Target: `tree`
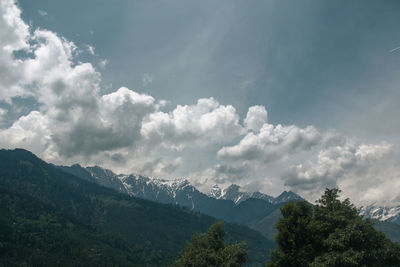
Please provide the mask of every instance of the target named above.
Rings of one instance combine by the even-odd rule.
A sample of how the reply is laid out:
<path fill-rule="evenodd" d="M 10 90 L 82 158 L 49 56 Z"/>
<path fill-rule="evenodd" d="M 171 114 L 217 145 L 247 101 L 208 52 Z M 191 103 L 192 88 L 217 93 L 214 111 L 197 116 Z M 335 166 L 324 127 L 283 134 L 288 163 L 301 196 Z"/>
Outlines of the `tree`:
<path fill-rule="evenodd" d="M 184 250 L 175 261 L 174 265 L 178 267 L 185 266 L 194 266 L 198 267 L 207 266 L 218 266 L 231 267 L 242 266 L 247 258 L 246 246 L 244 242 L 237 244 L 226 243 L 224 240 L 224 225 L 221 220 L 210 227 L 207 233 L 203 234 L 197 234 L 192 237 L 192 242 L 187 244 Z"/>
<path fill-rule="evenodd" d="M 339 198 L 340 189 L 326 189 L 324 195 L 312 206 L 305 202 L 292 202 L 281 208 L 282 216 L 275 225 L 279 231 L 276 240 L 279 246 L 271 254 L 271 260 L 266 266 L 270 267 L 301 266 L 313 267 L 338 266 L 344 267 L 351 266 L 400 266 L 400 247 L 385 237 L 382 233 L 375 230 L 371 221 L 363 219 L 358 209 L 346 198 L 343 202 Z"/>
<path fill-rule="evenodd" d="M 310 233 L 310 228 L 312 217 L 312 206 L 303 201 L 298 202 L 290 202 L 280 209 L 283 217 L 278 220 L 276 227 L 280 233 L 275 237 L 278 247 L 274 252 L 271 253 L 271 263 L 267 266 L 296 266 L 300 267 L 307 266 L 314 254 L 314 249 L 312 245 L 313 239 Z"/>

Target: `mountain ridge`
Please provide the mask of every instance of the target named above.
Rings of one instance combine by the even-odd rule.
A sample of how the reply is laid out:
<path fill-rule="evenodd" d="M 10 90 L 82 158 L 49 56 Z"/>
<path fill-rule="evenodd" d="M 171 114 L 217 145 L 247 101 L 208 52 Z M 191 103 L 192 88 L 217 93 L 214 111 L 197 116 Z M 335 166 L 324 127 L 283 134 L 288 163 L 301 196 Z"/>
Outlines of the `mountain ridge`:
<path fill-rule="evenodd" d="M 291 191 L 284 191 L 276 197 L 273 197 L 263 193 L 241 191 L 240 185 L 232 184 L 226 188 L 222 189 L 216 184 L 212 187 L 209 193 L 205 194 L 196 189 L 189 181 L 183 178 L 174 180 L 168 180 L 156 178 L 152 178 L 136 174 L 124 175 L 126 174 L 116 174 L 111 171 L 98 166 L 90 167 L 83 167 L 79 165 L 79 169 L 74 171 L 78 177 L 95 182 L 107 187 L 111 187 L 120 192 L 126 193 L 132 196 L 143 198 L 162 203 L 168 203 L 183 206 L 195 211 L 228 221 L 246 225 L 256 230 L 264 233 L 266 237 L 272 240 L 274 236 L 269 233 L 275 231 L 274 227 L 270 227 L 279 217 L 279 208 L 284 204 L 290 201 L 296 201 L 305 199 Z M 371 205 L 361 209 L 362 215 L 366 218 L 383 222 L 394 223 L 400 226 L 400 206 L 390 207 Z M 260 212 L 249 213 L 239 204 L 256 199 L 264 201 L 261 210 L 271 212 L 263 217 Z M 77 167 L 73 164 L 71 167 L 65 166 L 57 166 L 68 172 Z M 103 180 L 105 176 L 111 177 L 115 184 Z M 99 171 L 95 172 L 92 170 L 102 170 L 103 178 L 98 175 Z M 241 215 L 248 216 L 241 219 Z M 273 204 L 273 209 L 268 205 Z"/>
<path fill-rule="evenodd" d="M 200 191 L 191 184 L 188 180 L 184 178 L 168 180 L 167 179 L 153 178 L 138 174 L 116 174 L 112 171 L 98 166 L 94 166 L 84 167 L 78 164 L 75 164 L 70 166 L 56 166 L 67 172 L 74 174 L 81 178 L 95 182 L 107 187 L 111 187 L 122 192 L 126 192 L 131 195 L 139 196 L 141 192 L 129 190 L 132 189 L 132 185 L 141 186 L 145 185 L 157 187 L 161 190 L 168 191 L 173 198 L 176 198 L 176 190 L 180 190 L 187 189 L 193 192 L 198 192 L 206 196 L 216 199 L 220 199 L 233 201 L 236 205 L 250 198 L 260 199 L 273 204 L 278 204 L 288 202 L 294 200 L 304 200 L 302 197 L 291 191 L 284 191 L 276 197 L 271 196 L 257 191 L 255 192 L 251 192 L 241 191 L 240 185 L 232 184 L 224 189 L 220 189 L 218 185 L 214 185 L 210 193 L 206 194 Z M 109 181 L 105 182 L 104 178 L 108 178 L 118 182 L 119 186 L 113 185 Z M 70 170 L 76 168 L 80 168 L 80 172 L 72 170 Z M 86 177 L 89 172 L 90 178 Z M 152 198 L 144 196 L 144 198 Z"/>
<path fill-rule="evenodd" d="M 375 220 L 380 221 L 394 223 L 400 225 L 400 205 L 393 205 L 389 206 L 372 204 L 365 207 L 362 207 L 361 212 L 362 215 L 366 218 Z"/>
<path fill-rule="evenodd" d="M 100 241 L 104 240 L 103 235 L 112 235 L 116 239 L 110 243 L 104 243 L 103 248 L 112 247 L 108 250 L 102 250 L 100 256 L 109 251 L 111 259 L 115 256 L 122 257 L 124 263 L 120 266 L 164 266 L 171 262 L 194 233 L 204 232 L 216 219 L 208 216 L 171 205 L 162 204 L 130 196 L 85 180 L 60 170 L 38 158 L 31 152 L 24 150 L 0 150 L 0 187 L 5 193 L 0 195 L 0 209 L 3 213 L 0 217 L 0 235 L 7 244 L 17 244 L 13 238 L 19 233 L 29 233 L 22 237 L 23 242 L 17 247 L 13 245 L 7 246 L 7 257 L 0 256 L 0 266 L 5 259 L 7 263 L 14 261 L 30 261 L 34 254 L 34 249 L 47 252 L 51 249 L 42 242 L 38 242 L 43 234 L 42 229 L 47 229 L 46 222 L 51 222 L 54 226 L 48 236 L 51 240 L 56 237 L 78 243 L 69 246 L 85 247 L 98 239 L 96 235 L 100 235 Z M 228 237 L 236 241 L 247 240 L 250 257 L 254 262 L 261 265 L 268 259 L 268 250 L 275 246 L 272 242 L 263 237 L 260 233 L 243 226 L 227 223 L 225 227 Z M 95 231 L 88 233 L 88 239 L 82 239 L 69 228 L 72 223 L 64 218 L 72 218 L 80 224 Z M 27 216 L 28 203 L 40 203 L 35 206 L 45 205 L 44 211 L 38 214 L 34 206 L 29 213 L 35 216 L 32 220 L 32 215 Z M 76 256 L 82 260 L 86 259 L 93 265 L 92 253 L 99 254 L 92 251 L 89 246 L 88 256 Z M 22 248 L 30 253 L 23 254 L 20 258 L 15 258 L 15 252 Z M 53 252 L 62 253 L 62 246 L 54 246 Z M 14 209 L 10 203 L 21 203 L 21 209 Z M 17 219 L 21 222 L 20 227 L 12 223 Z M 87 228 L 75 228 L 82 232 Z M 52 214 L 51 210 L 55 210 L 56 214 Z M 56 231 L 62 225 L 61 231 Z M 71 235 L 74 239 L 67 239 Z M 94 179 L 87 176 L 89 180 Z"/>

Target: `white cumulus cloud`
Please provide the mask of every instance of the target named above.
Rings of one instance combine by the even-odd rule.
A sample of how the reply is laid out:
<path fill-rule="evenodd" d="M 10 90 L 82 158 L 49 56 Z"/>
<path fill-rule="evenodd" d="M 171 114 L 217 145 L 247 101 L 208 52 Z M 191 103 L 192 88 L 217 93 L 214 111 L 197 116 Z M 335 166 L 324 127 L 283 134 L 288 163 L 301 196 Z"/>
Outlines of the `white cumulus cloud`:
<path fill-rule="evenodd" d="M 321 150 L 318 154 L 317 161 L 313 163 L 311 161 L 293 166 L 283 176 L 286 185 L 296 190 L 305 194 L 317 196 L 325 187 L 338 187 L 342 188 L 344 192 L 350 195 L 359 201 L 366 200 L 375 200 L 382 199 L 383 195 L 377 198 L 376 196 L 377 192 L 371 195 L 370 190 L 375 190 L 384 184 L 388 185 L 393 177 L 384 177 L 396 166 L 391 162 L 392 152 L 392 145 L 385 143 L 378 145 L 359 145 L 347 143 L 343 146 L 335 146 Z M 398 193 L 390 195 L 388 193 L 385 198 L 394 198 L 399 194 Z M 396 182 L 394 185 L 398 187 L 400 183 Z M 385 166 L 386 170 L 381 169 Z M 394 175 L 391 172 L 390 176 Z"/>
<path fill-rule="evenodd" d="M 141 132 L 145 139 L 154 144 L 164 143 L 163 145 L 182 149 L 182 147 L 202 144 L 221 143 L 227 142 L 238 136 L 243 132 L 243 128 L 239 123 L 239 117 L 234 107 L 229 105 L 225 106 L 220 104 L 212 97 L 207 99 L 199 99 L 195 105 L 178 105 L 173 111 L 166 113 L 160 111 L 149 115 L 145 120 L 142 127 Z"/>
<path fill-rule="evenodd" d="M 302 150 L 308 150 L 319 143 L 321 139 L 321 135 L 312 125 L 305 128 L 300 128 L 294 125 L 287 126 L 279 125 L 281 124 L 275 126 L 271 124 L 265 123 L 258 133 L 250 132 L 240 140 L 240 142 L 236 145 L 224 147 L 218 151 L 218 156 L 223 159 L 232 160 L 259 161 L 266 163 L 278 160 L 286 156 Z"/>
<path fill-rule="evenodd" d="M 248 111 L 246 117 L 244 121 L 244 124 L 247 129 L 257 132 L 262 128 L 265 123 L 267 123 L 267 111 L 264 106 L 253 106 L 248 109 Z"/>

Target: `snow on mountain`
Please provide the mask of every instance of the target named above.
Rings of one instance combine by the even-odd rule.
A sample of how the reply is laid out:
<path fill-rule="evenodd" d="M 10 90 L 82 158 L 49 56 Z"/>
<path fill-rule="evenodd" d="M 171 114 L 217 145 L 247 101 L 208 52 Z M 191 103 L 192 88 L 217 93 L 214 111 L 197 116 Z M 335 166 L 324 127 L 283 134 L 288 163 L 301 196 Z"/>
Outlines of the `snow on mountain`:
<path fill-rule="evenodd" d="M 223 190 L 222 191 L 220 198 L 221 199 L 232 200 L 235 204 L 239 204 L 241 202 L 246 200 L 251 197 L 251 193 L 242 191 L 240 191 L 240 186 L 236 185 L 237 184 L 233 184 Z"/>
<path fill-rule="evenodd" d="M 284 192 L 276 198 L 259 192 L 250 192 L 242 191 L 239 185 L 233 184 L 222 190 L 218 185 L 214 185 L 208 195 L 204 194 L 191 185 L 189 181 L 185 179 L 168 180 L 148 177 L 142 175 L 132 174 L 127 175 L 123 174 L 116 174 L 109 170 L 97 166 L 91 167 L 84 167 L 76 164 L 69 167 L 57 166 L 65 171 L 87 180 L 132 196 L 146 199 L 163 203 L 175 204 L 190 208 L 193 210 L 204 211 L 208 214 L 213 215 L 220 213 L 223 209 L 227 209 L 239 204 L 251 198 L 263 200 L 271 204 L 279 204 L 294 200 L 299 200 L 303 198 L 292 192 Z"/>
<path fill-rule="evenodd" d="M 236 205 L 250 198 L 260 199 L 272 204 L 278 204 L 287 202 L 295 200 L 304 200 L 300 196 L 290 191 L 289 192 L 285 191 L 280 195 L 276 198 L 259 192 L 250 192 L 242 191 L 240 186 L 233 184 L 222 190 L 217 186 L 219 185 L 214 185 L 210 192 L 209 196 L 219 199 L 232 200 Z"/>
<path fill-rule="evenodd" d="M 400 224 L 400 206 L 386 206 L 370 205 L 361 209 L 361 214 L 366 218 L 373 219 L 381 221 L 393 222 L 399 224 Z"/>
<path fill-rule="evenodd" d="M 281 202 L 276 202 L 275 198 L 271 196 L 258 192 L 254 192 L 251 194 L 251 198 L 260 199 L 261 199 L 273 204 L 279 203 Z"/>
<path fill-rule="evenodd" d="M 194 193 L 201 193 L 191 185 L 186 179 L 168 180 L 147 177 L 140 175 L 115 175 L 121 181 L 125 188 L 128 194 L 133 196 L 147 199 L 164 203 L 169 203 L 180 204 L 179 201 L 188 202 L 193 209 L 194 205 L 192 201 L 189 196 Z M 186 201 L 182 199 L 186 195 L 187 200 Z"/>
<path fill-rule="evenodd" d="M 248 192 L 241 190 L 240 186 L 233 184 L 223 190 L 217 185 L 213 186 L 209 195 L 204 194 L 191 185 L 189 181 L 185 179 L 168 180 L 155 178 L 134 174 L 116 174 L 109 170 L 97 166 L 93 167 L 83 167 L 77 164 L 69 167 L 57 166 L 62 170 L 84 179 L 132 196 L 149 200 L 161 203 L 176 205 L 220 219 L 230 222 L 241 224 L 248 224 L 262 220 L 270 213 L 277 209 L 288 201 L 301 199 L 302 198 L 292 192 L 284 192 L 276 198 L 259 192 Z"/>
<path fill-rule="evenodd" d="M 304 200 L 304 199 L 295 193 L 291 191 L 283 191 L 279 196 L 275 198 L 275 203 L 283 203 L 296 200 Z"/>
<path fill-rule="evenodd" d="M 89 167 L 85 168 L 96 181 L 99 184 L 105 187 L 111 188 L 115 190 L 119 191 L 123 193 L 128 193 L 128 192 L 125 187 L 117 177 L 111 170 L 100 168 L 102 167 L 95 166 L 93 167 Z"/>
<path fill-rule="evenodd" d="M 109 170 L 97 166 L 91 167 L 83 167 L 77 164 L 68 167 L 64 166 L 56 166 L 64 171 L 65 171 L 88 181 L 96 183 L 101 185 L 132 196 L 162 203 L 179 205 L 198 211 L 206 211 L 215 216 L 220 211 L 215 211 L 208 207 L 213 205 L 210 201 L 206 201 L 209 197 L 199 191 L 194 187 L 185 179 L 168 180 L 148 177 L 134 174 L 127 175 L 123 174 L 116 174 Z M 198 208 L 197 203 L 202 203 Z"/>
<path fill-rule="evenodd" d="M 221 197 L 222 191 L 216 183 L 211 189 L 210 194 L 209 192 L 209 196 L 214 198 L 219 199 Z"/>

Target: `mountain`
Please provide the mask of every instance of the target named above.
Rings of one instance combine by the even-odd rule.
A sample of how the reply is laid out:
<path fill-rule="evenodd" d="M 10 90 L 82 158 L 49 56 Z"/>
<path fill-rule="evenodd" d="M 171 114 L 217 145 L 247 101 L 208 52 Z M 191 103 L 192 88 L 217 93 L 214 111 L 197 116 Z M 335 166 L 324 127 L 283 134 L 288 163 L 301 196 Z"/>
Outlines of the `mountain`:
<path fill-rule="evenodd" d="M 109 183 L 110 173 L 97 169 L 88 169 L 84 179 L 63 171 L 41 160 L 27 150 L 18 149 L 16 150 L 0 150 L 0 212 L 0 265 L 9 266 L 32 265 L 45 262 L 49 265 L 85 265 L 89 266 L 104 265 L 137 266 L 164 266 L 171 262 L 183 248 L 185 243 L 191 239 L 192 234 L 206 231 L 209 226 L 216 221 L 214 218 L 171 205 L 167 205 L 133 197 L 94 183 L 96 181 L 119 188 L 117 180 L 111 180 L 117 183 Z M 263 237 L 260 233 L 243 226 L 226 223 L 227 238 L 232 238 L 234 242 L 243 240 L 247 242 L 251 263 L 262 264 L 267 260 L 269 250 L 276 245 Z M 74 172 L 79 173 L 83 170 L 78 166 L 73 166 Z"/>
<path fill-rule="evenodd" d="M 108 187 L 123 193 L 136 197 L 158 202 L 177 205 L 229 222 L 250 226 L 260 225 L 257 230 L 262 226 L 258 222 L 271 213 L 277 210 L 286 203 L 295 200 L 303 200 L 301 197 L 291 191 L 283 193 L 275 198 L 259 192 L 248 192 L 242 191 L 238 185 L 233 184 L 222 191 L 217 185 L 214 185 L 209 195 L 206 195 L 198 190 L 185 179 L 169 180 L 158 179 L 134 174 L 127 175 L 123 174 L 115 174 L 111 171 L 97 166 L 93 167 L 83 167 L 79 165 L 74 165 L 70 167 L 64 166 L 57 167 L 64 171 L 78 176 L 85 180 L 95 182 L 103 186 Z M 273 222 L 271 226 L 263 226 L 269 229 L 273 229 Z M 271 238 L 271 233 L 265 236 Z"/>
<path fill-rule="evenodd" d="M 400 225 L 396 223 L 392 223 L 390 222 L 373 220 L 374 222 L 374 228 L 382 232 L 391 240 L 400 244 Z"/>
<path fill-rule="evenodd" d="M 363 207 L 361 211 L 365 218 L 367 218 L 380 221 L 390 222 L 395 223 L 400 225 L 400 206 L 386 206 L 370 205 L 366 207 Z"/>
<path fill-rule="evenodd" d="M 277 229 L 275 228 L 275 224 L 281 216 L 281 212 L 279 208 L 277 208 L 262 218 L 249 224 L 248 226 L 253 229 L 258 231 L 264 235 L 264 236 L 270 240 L 274 240 L 275 235 L 278 233 Z"/>
<path fill-rule="evenodd" d="M 84 168 L 80 164 L 75 164 L 69 167 L 63 166 L 57 166 L 53 165 L 53 166 L 73 175 L 89 182 L 96 183 L 105 187 L 111 188 L 119 192 L 124 193 L 128 193 L 124 186 L 114 173 L 111 171 L 97 166 Z"/>
<path fill-rule="evenodd" d="M 157 202 L 166 203 L 177 205 L 230 222 L 245 225 L 260 232 L 269 240 L 273 240 L 274 236 L 277 232 L 274 225 L 280 216 L 280 207 L 288 202 L 303 200 L 300 196 L 290 191 L 285 191 L 275 198 L 271 196 L 258 192 L 250 192 L 242 191 L 238 185 L 233 184 L 225 189 L 221 189 L 218 185 L 214 185 L 208 195 L 201 192 L 194 187 L 186 179 L 170 180 L 166 180 L 131 174 L 132 175 L 115 174 L 111 171 L 97 166 L 93 167 L 83 167 L 79 165 L 72 165 L 71 167 L 63 166 L 56 166 L 64 171 L 75 175 L 85 180 L 96 183 L 133 196 L 146 199 Z M 398 209 L 394 208 L 386 208 L 371 206 L 364 210 L 365 216 L 377 221 L 376 228 L 384 232 L 395 241 L 400 232 L 400 228 L 395 225 L 390 224 L 390 222 L 399 223 L 399 216 Z"/>
<path fill-rule="evenodd" d="M 257 221 L 261 219 L 272 212 L 280 207 L 264 200 L 254 198 L 250 198 L 241 202 L 232 209 L 229 212 L 226 216 L 227 221 L 234 222 L 239 224 L 248 225 Z"/>
<path fill-rule="evenodd" d="M 249 192 L 241 191 L 239 186 L 235 184 L 233 184 L 223 190 L 222 190 L 217 186 L 219 185 L 214 185 L 209 195 L 217 199 L 221 199 L 230 200 L 237 204 L 246 200 L 250 198 L 253 198 L 265 200 L 267 202 L 271 203 L 275 203 L 275 199 L 271 196 L 258 192 Z"/>
<path fill-rule="evenodd" d="M 240 186 L 233 184 L 224 189 L 220 189 L 218 185 L 213 186 L 209 195 L 214 198 L 219 199 L 232 200 L 236 205 L 251 198 L 263 200 L 272 204 L 277 204 L 286 203 L 292 201 L 304 200 L 303 198 L 296 194 L 291 191 L 285 191 L 275 198 L 266 194 L 259 192 L 250 192 L 242 191 Z"/>
<path fill-rule="evenodd" d="M 211 189 L 209 195 L 210 197 L 218 199 L 221 198 L 222 192 L 221 188 L 216 184 L 214 184 L 214 185 Z"/>
<path fill-rule="evenodd" d="M 169 203 L 179 205 L 214 216 L 225 214 L 224 211 L 233 208 L 240 203 L 249 199 L 259 199 L 272 204 L 278 205 L 295 200 L 304 200 L 300 196 L 290 191 L 285 191 L 276 198 L 259 192 L 249 192 L 241 191 L 240 186 L 233 184 L 222 190 L 215 184 L 208 195 L 206 195 L 198 190 L 185 179 L 167 180 L 132 174 L 128 175 L 122 174 L 116 174 L 109 170 L 97 166 L 93 167 L 85 167 L 75 164 L 70 167 L 66 166 L 58 166 L 61 170 L 75 175 L 89 181 L 95 182 L 106 187 L 112 188 L 120 192 L 129 194 L 129 195 L 146 199 L 163 203 Z M 220 208 L 215 209 L 215 206 L 223 206 Z"/>
<path fill-rule="evenodd" d="M 291 201 L 303 200 L 300 196 L 290 191 L 285 191 L 276 198 L 259 192 L 248 192 L 242 191 L 240 187 L 234 184 L 222 190 L 215 184 L 208 195 L 206 195 L 198 190 L 185 179 L 169 180 L 157 179 L 135 174 L 126 175 L 122 174 L 115 174 L 111 171 L 97 166 L 93 167 L 83 167 L 77 164 L 70 167 L 66 166 L 56 166 L 64 171 L 75 175 L 85 180 L 97 183 L 101 185 L 132 196 L 162 203 L 178 205 L 189 209 L 198 212 L 229 222 L 247 226 L 260 232 L 269 240 L 274 241 L 274 236 L 276 232 L 274 225 L 280 215 L 280 207 Z"/>
<path fill-rule="evenodd" d="M 77 176 L 85 180 L 94 182 L 104 186 L 135 197 L 162 203 L 177 205 L 221 219 L 224 219 L 229 211 L 235 207 L 234 202 L 227 200 L 220 200 L 210 197 L 193 187 L 186 179 L 166 180 L 154 178 L 150 178 L 145 176 L 132 174 L 128 175 L 120 174 L 118 175 L 109 170 L 98 167 L 83 167 L 79 165 L 74 165 L 70 167 L 64 166 L 57 166 L 63 171 Z"/>
<path fill-rule="evenodd" d="M 374 224 L 374 228 L 379 231 L 383 232 L 388 238 L 395 242 L 400 243 L 400 206 L 393 205 L 389 206 L 383 206 L 374 204 L 361 208 L 361 214 L 364 218 L 372 220 Z"/>
<path fill-rule="evenodd" d="M 292 201 L 300 201 L 304 200 L 304 199 L 295 193 L 291 191 L 283 191 L 279 196 L 275 198 L 275 202 L 273 203 L 277 204 L 282 203 L 286 203 Z"/>

